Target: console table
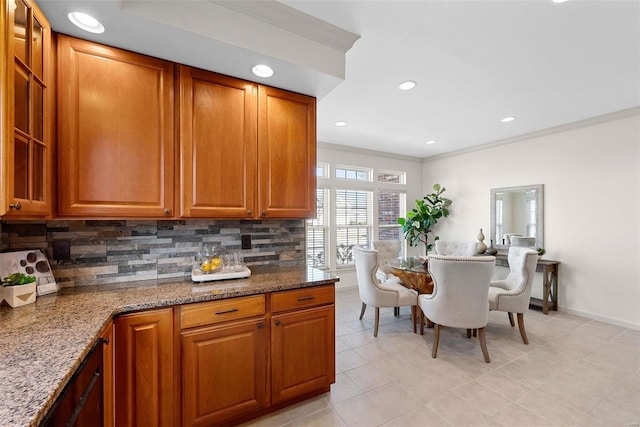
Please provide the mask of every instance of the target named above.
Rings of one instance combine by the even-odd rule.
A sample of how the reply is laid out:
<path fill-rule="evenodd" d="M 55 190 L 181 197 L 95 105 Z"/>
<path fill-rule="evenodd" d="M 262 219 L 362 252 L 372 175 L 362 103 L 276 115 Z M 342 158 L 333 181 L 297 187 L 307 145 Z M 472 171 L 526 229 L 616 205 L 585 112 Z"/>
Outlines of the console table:
<path fill-rule="evenodd" d="M 530 298 L 530 306 L 541 307 L 544 314 L 548 314 L 549 309 L 556 311 L 558 310 L 558 305 L 557 301 L 558 293 L 558 267 L 560 263 L 559 261 L 539 259 L 535 271 L 543 273 L 543 299 L 535 298 Z M 505 254 L 496 254 L 496 265 L 501 266 L 509 267 L 507 255 Z"/>

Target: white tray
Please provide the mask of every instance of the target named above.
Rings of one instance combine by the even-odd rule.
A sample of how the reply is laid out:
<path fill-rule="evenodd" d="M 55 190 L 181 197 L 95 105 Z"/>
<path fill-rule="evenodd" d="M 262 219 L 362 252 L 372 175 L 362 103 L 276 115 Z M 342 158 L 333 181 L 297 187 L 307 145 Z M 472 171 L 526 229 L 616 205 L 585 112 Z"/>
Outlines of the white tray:
<path fill-rule="evenodd" d="M 199 268 L 193 268 L 191 275 L 192 281 L 197 282 L 204 282 L 222 280 L 232 279 L 239 278 L 245 278 L 251 276 L 251 271 L 248 267 L 244 266 L 244 269 L 240 271 L 225 272 L 203 273 Z"/>

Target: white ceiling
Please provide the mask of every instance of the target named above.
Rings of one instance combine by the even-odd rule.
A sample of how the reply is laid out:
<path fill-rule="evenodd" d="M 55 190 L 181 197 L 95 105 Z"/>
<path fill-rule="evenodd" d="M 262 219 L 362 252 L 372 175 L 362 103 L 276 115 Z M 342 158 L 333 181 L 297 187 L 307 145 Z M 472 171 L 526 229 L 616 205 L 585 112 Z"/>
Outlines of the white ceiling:
<path fill-rule="evenodd" d="M 41 0 L 37 1 L 57 31 L 247 79 L 260 80 L 247 71 L 257 61 L 273 64 L 277 74 L 263 83 L 318 96 L 318 141 L 423 158 L 494 142 L 572 122 L 640 106 L 640 0 L 573 0 L 557 5 L 548 0 L 456 1 L 283 0 L 278 6 L 287 5 L 299 11 L 289 16 L 289 24 L 304 21 L 304 25 L 290 25 L 262 17 L 237 15 L 221 1 Z M 66 11 L 77 9 L 95 13 L 103 22 L 108 32 L 95 36 L 75 29 L 65 20 Z M 326 34 L 336 34 L 344 40 L 339 46 L 311 36 L 303 30 L 319 24 L 297 13 L 303 12 L 335 26 L 318 27 Z M 396 86 L 404 80 L 415 80 L 419 85 L 411 91 L 399 91 Z M 504 116 L 517 116 L 514 122 L 500 123 Z M 343 127 L 333 126 L 340 119 L 349 123 Z M 213 5 L 208 16 L 202 7 Z M 339 61 L 346 49 L 346 62 Z"/>

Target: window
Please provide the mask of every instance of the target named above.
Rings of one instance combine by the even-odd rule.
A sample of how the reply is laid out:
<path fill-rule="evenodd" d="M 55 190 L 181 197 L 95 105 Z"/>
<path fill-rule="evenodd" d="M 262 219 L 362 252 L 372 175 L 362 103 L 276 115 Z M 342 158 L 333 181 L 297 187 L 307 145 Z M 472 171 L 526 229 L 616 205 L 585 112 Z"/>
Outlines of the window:
<path fill-rule="evenodd" d="M 316 176 L 319 178 L 328 178 L 329 176 L 329 165 L 326 163 L 317 163 L 316 170 Z"/>
<path fill-rule="evenodd" d="M 377 207 L 378 217 L 378 240 L 403 240 L 403 236 L 401 227 L 397 222 L 397 218 L 405 216 L 406 196 L 404 193 L 381 190 L 378 193 L 378 203 Z M 401 255 L 404 255 L 404 249 L 401 249 Z"/>
<path fill-rule="evenodd" d="M 383 170 L 377 172 L 377 181 L 383 183 L 406 184 L 406 173 L 402 172 L 394 171 L 381 171 Z"/>
<path fill-rule="evenodd" d="M 328 223 L 329 189 L 318 188 L 316 191 L 316 197 L 317 213 L 315 219 L 308 219 L 306 222 L 306 246 L 307 265 L 315 267 L 328 267 L 327 259 L 328 247 L 329 221 Z"/>
<path fill-rule="evenodd" d="M 353 190 L 339 189 L 335 191 L 336 251 L 336 261 L 338 266 L 343 265 L 349 265 L 354 263 L 353 254 L 353 247 L 357 245 L 370 248 L 373 224 L 372 203 L 373 194 L 369 191 L 361 191 Z"/>
<path fill-rule="evenodd" d="M 397 219 L 406 215 L 406 171 L 376 170 L 364 167 L 318 163 L 316 169 L 318 187 L 316 191 L 317 203 L 316 218 L 306 220 L 306 262 L 308 266 L 334 270 L 354 267 L 353 249 L 356 245 L 371 248 L 373 240 L 401 240 L 403 244 L 401 250 L 401 255 L 406 254 L 404 237 Z"/>
<path fill-rule="evenodd" d="M 347 166 L 337 166 L 335 170 L 335 174 L 336 178 L 341 179 L 353 180 L 360 181 L 364 181 L 371 182 L 371 169 L 351 167 Z"/>

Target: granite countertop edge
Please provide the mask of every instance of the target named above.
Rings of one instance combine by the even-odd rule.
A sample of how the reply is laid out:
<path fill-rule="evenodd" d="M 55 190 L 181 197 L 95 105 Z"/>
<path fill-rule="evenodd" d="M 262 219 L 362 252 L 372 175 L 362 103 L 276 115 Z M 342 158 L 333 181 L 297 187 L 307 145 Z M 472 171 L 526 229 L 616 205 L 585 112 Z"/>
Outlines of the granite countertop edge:
<path fill-rule="evenodd" d="M 130 286 L 113 284 L 92 286 L 79 289 L 63 289 L 57 294 L 39 297 L 34 304 L 17 308 L 0 307 L 0 395 L 0 419 L 4 425 L 21 426 L 37 426 L 44 418 L 80 364 L 113 318 L 119 315 L 142 310 L 267 293 L 300 288 L 333 284 L 340 279 L 329 273 L 307 267 L 259 268 L 250 278 L 198 283 L 180 279 L 141 282 Z M 75 332 L 73 337 L 68 337 L 70 329 Z"/>

